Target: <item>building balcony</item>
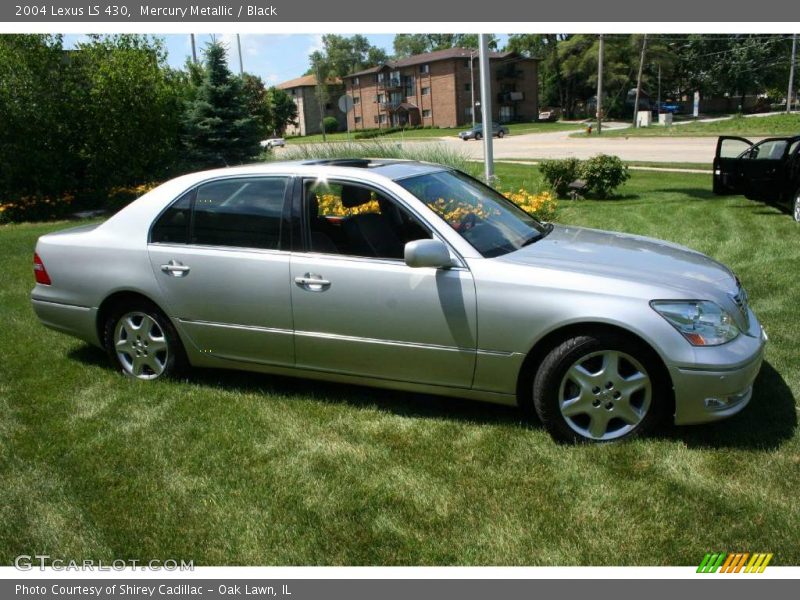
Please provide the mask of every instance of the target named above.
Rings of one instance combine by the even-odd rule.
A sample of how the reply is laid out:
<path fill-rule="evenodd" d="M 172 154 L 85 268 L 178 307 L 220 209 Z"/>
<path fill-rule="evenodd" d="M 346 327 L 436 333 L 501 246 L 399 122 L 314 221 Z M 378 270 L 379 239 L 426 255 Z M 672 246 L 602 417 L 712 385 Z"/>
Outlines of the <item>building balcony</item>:
<path fill-rule="evenodd" d="M 400 78 L 389 78 L 389 79 L 377 82 L 377 87 L 381 89 L 389 90 L 394 89 L 398 89 L 403 87 L 403 83 Z"/>
<path fill-rule="evenodd" d="M 497 101 L 501 104 L 508 104 L 516 102 L 524 101 L 524 92 L 511 92 L 501 92 L 497 94 Z"/>

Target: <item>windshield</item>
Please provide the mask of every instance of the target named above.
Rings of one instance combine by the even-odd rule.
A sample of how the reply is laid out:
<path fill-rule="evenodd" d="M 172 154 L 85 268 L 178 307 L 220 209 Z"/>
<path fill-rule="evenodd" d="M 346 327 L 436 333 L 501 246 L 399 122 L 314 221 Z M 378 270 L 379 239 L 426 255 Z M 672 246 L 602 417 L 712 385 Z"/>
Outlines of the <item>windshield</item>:
<path fill-rule="evenodd" d="M 463 237 L 483 256 L 489 258 L 512 252 L 546 235 L 550 229 L 532 217 L 494 190 L 475 179 L 456 171 L 443 171 L 399 180 L 398 183 L 422 201 Z"/>

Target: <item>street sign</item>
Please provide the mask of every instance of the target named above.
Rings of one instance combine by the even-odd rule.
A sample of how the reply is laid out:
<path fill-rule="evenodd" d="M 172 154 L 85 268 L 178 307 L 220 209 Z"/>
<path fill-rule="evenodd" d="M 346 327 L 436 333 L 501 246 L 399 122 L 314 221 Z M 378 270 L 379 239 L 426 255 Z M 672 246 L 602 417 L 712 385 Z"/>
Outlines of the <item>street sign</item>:
<path fill-rule="evenodd" d="M 693 115 L 696 119 L 699 115 L 700 93 L 699 91 L 695 91 L 694 93 L 693 106 Z"/>
<path fill-rule="evenodd" d="M 349 113 L 353 109 L 354 103 L 353 99 L 350 95 L 344 94 L 338 100 L 338 106 L 340 110 L 344 113 Z"/>

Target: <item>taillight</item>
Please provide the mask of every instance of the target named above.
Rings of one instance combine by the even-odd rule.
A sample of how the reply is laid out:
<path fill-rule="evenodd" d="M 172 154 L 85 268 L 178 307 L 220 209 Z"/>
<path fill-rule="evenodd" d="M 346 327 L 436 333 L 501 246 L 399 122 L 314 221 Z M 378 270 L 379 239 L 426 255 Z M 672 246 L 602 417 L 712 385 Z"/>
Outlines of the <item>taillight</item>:
<path fill-rule="evenodd" d="M 51 280 L 39 255 L 36 253 L 34 254 L 33 265 L 35 279 L 37 283 L 47 285 L 51 285 Z"/>

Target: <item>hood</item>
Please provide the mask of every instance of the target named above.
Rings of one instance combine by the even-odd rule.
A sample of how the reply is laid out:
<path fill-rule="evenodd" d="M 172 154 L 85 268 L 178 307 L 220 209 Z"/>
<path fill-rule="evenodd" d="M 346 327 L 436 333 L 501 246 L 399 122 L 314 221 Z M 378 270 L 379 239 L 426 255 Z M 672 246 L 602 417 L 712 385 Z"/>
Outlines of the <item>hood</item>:
<path fill-rule="evenodd" d="M 501 260 L 540 267 L 572 271 L 652 284 L 681 290 L 692 295 L 713 288 L 726 294 L 735 293 L 737 289 L 736 277 L 727 267 L 703 254 L 679 245 L 648 237 L 569 226 L 556 225 L 546 237 L 519 250 L 503 256 Z"/>

